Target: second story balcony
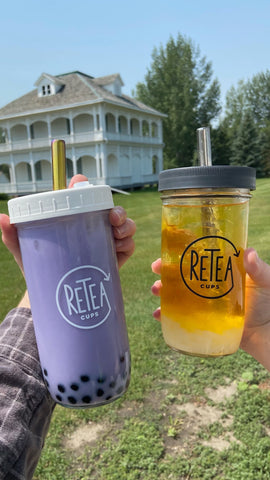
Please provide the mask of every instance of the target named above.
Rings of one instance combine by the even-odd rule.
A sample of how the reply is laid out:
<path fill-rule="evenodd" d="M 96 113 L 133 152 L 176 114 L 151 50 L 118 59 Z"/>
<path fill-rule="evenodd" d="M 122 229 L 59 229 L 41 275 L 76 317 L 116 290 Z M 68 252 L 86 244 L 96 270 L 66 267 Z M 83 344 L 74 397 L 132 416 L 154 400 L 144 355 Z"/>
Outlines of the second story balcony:
<path fill-rule="evenodd" d="M 110 141 L 120 143 L 132 143 L 156 145 L 162 145 L 162 136 L 161 127 L 157 122 L 138 118 L 127 117 L 109 112 L 104 115 L 81 114 L 70 118 L 64 117 L 59 117 L 45 121 L 41 120 L 31 123 L 29 120 L 9 126 L 2 125 L 3 132 L 2 141 L 0 144 L 0 153 L 4 153 L 31 150 L 50 147 L 51 141 L 57 138 L 63 139 L 67 145 L 80 145 L 92 143 L 99 143 L 103 141 Z"/>
<path fill-rule="evenodd" d="M 59 138 L 65 141 L 66 145 L 79 144 L 87 144 L 91 143 L 100 142 L 103 140 L 103 132 L 88 132 L 73 134 L 65 134 L 54 136 L 50 136 L 43 138 L 28 138 L 17 140 L 11 140 L 6 143 L 0 143 L 0 152 L 13 152 L 27 150 L 31 150 L 43 148 L 50 148 L 51 143 L 55 138 Z"/>

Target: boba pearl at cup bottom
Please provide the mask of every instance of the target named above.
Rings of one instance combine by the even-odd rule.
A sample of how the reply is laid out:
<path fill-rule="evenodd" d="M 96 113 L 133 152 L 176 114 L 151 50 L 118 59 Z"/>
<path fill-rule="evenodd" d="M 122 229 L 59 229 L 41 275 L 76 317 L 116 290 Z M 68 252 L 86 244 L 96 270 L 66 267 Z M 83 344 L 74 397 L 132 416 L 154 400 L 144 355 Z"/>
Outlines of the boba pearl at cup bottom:
<path fill-rule="evenodd" d="M 109 369 L 102 375 L 98 376 L 96 371 L 93 374 L 93 369 L 89 368 L 83 368 L 80 375 L 75 374 L 67 379 L 65 375 L 59 375 L 58 382 L 53 370 L 48 370 L 43 366 L 43 374 L 45 382 L 52 397 L 56 402 L 68 407 L 93 407 L 106 404 L 120 397 L 128 388 L 130 377 L 130 359 L 129 352 L 127 352 L 119 357 L 116 371 Z"/>

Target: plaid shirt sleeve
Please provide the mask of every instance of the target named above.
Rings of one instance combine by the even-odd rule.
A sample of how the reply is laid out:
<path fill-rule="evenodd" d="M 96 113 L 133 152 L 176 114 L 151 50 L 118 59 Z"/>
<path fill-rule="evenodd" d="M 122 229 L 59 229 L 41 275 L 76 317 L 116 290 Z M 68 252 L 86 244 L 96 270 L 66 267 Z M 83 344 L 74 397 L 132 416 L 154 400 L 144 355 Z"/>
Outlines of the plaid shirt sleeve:
<path fill-rule="evenodd" d="M 27 480 L 31 479 L 39 459 L 55 404 L 51 398 L 43 382 L 32 321 L 31 310 L 27 308 L 17 308 L 10 311 L 0 326 L 0 480 Z"/>

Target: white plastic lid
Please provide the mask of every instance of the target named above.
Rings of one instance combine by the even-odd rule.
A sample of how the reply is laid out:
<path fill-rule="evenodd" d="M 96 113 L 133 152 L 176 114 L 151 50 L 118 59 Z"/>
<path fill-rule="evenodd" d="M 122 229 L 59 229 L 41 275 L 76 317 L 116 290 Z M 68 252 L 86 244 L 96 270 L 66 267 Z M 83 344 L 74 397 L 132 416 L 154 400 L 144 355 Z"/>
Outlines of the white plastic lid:
<path fill-rule="evenodd" d="M 12 199 L 8 202 L 8 206 L 10 222 L 15 224 L 64 216 L 81 213 L 110 209 L 114 206 L 111 189 L 109 185 L 94 186 L 89 184 L 89 182 L 81 182 L 76 184 L 76 188 L 58 190 L 25 196 Z"/>

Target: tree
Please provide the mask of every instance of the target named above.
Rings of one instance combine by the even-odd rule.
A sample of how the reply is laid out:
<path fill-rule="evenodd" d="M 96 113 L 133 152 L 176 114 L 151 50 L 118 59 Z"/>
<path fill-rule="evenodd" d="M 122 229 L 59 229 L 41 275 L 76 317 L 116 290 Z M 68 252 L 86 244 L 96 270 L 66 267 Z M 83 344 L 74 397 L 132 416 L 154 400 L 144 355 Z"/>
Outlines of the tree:
<path fill-rule="evenodd" d="M 220 122 L 217 128 L 211 130 L 211 134 L 212 156 L 212 163 L 218 165 L 229 165 L 231 162 L 231 140 L 228 134 L 228 130 L 227 126 L 225 122 Z"/>
<path fill-rule="evenodd" d="M 257 176 L 269 177 L 270 175 L 270 121 L 266 121 L 265 127 L 261 128 L 260 131 L 260 135 L 259 139 L 261 147 L 261 158 L 260 162 L 259 171 L 257 169 Z"/>
<path fill-rule="evenodd" d="M 258 74 L 253 76 L 251 80 L 247 82 L 246 88 L 246 92 L 247 102 L 252 110 L 254 120 L 258 126 L 262 127 L 266 127 L 270 120 L 270 72 L 267 70 L 266 72 L 262 72 Z"/>
<path fill-rule="evenodd" d="M 231 128 L 238 128 L 242 118 L 247 109 L 252 112 L 254 122 L 260 127 L 265 127 L 266 123 L 270 121 L 270 72 L 267 70 L 266 72 L 262 72 L 253 76 L 251 79 L 245 82 L 242 80 L 238 82 L 237 88 L 233 87 L 227 92 L 226 99 L 226 110 L 225 114 L 226 120 Z"/>
<path fill-rule="evenodd" d="M 232 87 L 228 92 L 226 98 L 226 111 L 223 123 L 227 129 L 227 137 L 230 139 L 232 151 L 232 163 L 245 162 L 239 164 L 249 164 L 256 167 L 258 176 L 268 176 L 270 172 L 270 73 L 268 70 L 255 75 L 247 82 L 241 81 L 238 83 L 237 88 Z M 241 154 L 241 148 L 244 149 Z"/>
<path fill-rule="evenodd" d="M 205 57 L 200 57 L 199 49 L 194 47 L 191 41 L 178 34 L 176 41 L 171 36 L 165 47 L 154 48 L 152 55 L 152 64 L 145 77 L 145 82 L 136 84 L 136 97 L 141 101 L 167 115 L 163 123 L 163 134 L 165 146 L 164 151 L 164 163 L 167 168 L 190 165 L 193 161 L 196 148 L 196 128 L 209 124 L 218 114 L 220 110 L 220 86 L 216 79 L 212 81 L 212 70 L 211 63 L 206 61 Z"/>
<path fill-rule="evenodd" d="M 257 127 L 254 122 L 253 115 L 251 111 L 247 110 L 244 114 L 238 129 L 237 135 L 234 140 L 232 144 L 232 150 L 231 163 L 233 164 L 253 167 L 257 169 L 257 173 L 261 176 L 262 172 L 261 171 L 262 147 L 260 135 L 259 131 Z"/>
<path fill-rule="evenodd" d="M 238 83 L 236 89 L 233 85 L 227 93 L 226 97 L 225 114 L 225 119 L 223 123 L 227 127 L 229 135 L 234 138 L 242 120 L 242 116 L 248 107 L 247 92 L 247 87 L 244 81 L 240 80 Z"/>

